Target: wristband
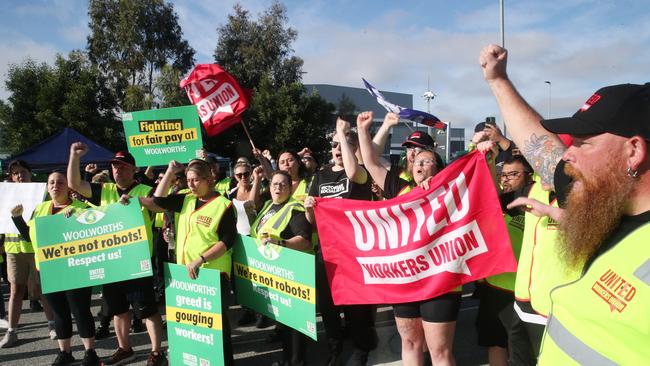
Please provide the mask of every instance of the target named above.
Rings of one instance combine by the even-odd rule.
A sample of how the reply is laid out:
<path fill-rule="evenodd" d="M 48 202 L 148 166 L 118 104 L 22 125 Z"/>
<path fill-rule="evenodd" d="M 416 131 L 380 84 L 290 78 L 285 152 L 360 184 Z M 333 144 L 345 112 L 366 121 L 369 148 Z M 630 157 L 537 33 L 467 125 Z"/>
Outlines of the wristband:
<path fill-rule="evenodd" d="M 204 256 L 202 255 L 200 255 L 200 257 L 203 263 L 206 263 L 207 262 Z"/>

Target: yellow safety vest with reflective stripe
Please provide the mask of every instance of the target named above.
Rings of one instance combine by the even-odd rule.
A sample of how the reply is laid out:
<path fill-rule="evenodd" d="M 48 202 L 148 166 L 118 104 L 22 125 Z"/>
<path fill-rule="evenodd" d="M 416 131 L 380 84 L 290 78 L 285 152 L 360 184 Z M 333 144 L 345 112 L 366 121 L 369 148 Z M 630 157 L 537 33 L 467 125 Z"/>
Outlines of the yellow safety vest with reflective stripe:
<path fill-rule="evenodd" d="M 277 241 L 278 240 L 285 239 L 280 236 L 282 232 L 288 225 L 292 216 L 293 211 L 305 212 L 305 210 L 302 204 L 296 200 L 290 197 L 289 199 L 281 209 L 273 214 L 273 216 L 266 220 L 262 227 L 258 229 L 259 222 L 269 210 L 273 204 L 271 200 L 265 202 L 264 206 L 251 226 L 251 237 L 256 238 L 261 234 L 268 234 L 270 238 Z"/>
<path fill-rule="evenodd" d="M 518 259 L 521 251 L 522 242 L 524 227 L 524 222 L 525 218 L 524 215 L 518 215 L 512 218 L 509 214 L 504 214 L 505 221 L 512 247 L 513 253 L 516 259 Z M 495 287 L 512 292 L 514 293 L 516 277 L 516 272 L 507 272 L 492 276 L 486 278 L 486 282 Z"/>
<path fill-rule="evenodd" d="M 219 193 L 220 195 L 225 196 L 228 192 L 230 189 L 231 182 L 231 178 L 230 177 L 226 177 L 221 180 L 215 184 L 215 191 Z"/>
<path fill-rule="evenodd" d="M 176 242 L 177 242 L 176 251 L 177 263 L 185 265 L 200 257 L 206 251 L 216 244 L 220 239 L 217 231 L 222 218 L 226 210 L 233 204 L 228 199 L 220 195 L 203 204 L 202 206 L 196 209 L 197 197 L 193 194 L 186 194 L 178 220 Z M 232 251 L 229 250 L 221 256 L 215 259 L 209 260 L 200 267 L 215 269 L 225 273 L 230 277 L 231 269 L 231 259 Z"/>
<path fill-rule="evenodd" d="M 19 253 L 34 253 L 33 247 L 31 242 L 24 240 L 20 234 L 6 233 L 5 236 L 5 240 L 4 244 L 6 253 L 16 254 Z"/>
<path fill-rule="evenodd" d="M 308 194 L 308 189 L 309 183 L 306 179 L 302 179 L 299 183 L 295 190 L 292 194 L 291 197 L 296 200 L 300 203 L 303 204 Z"/>
<path fill-rule="evenodd" d="M 101 193 L 100 200 L 101 206 L 112 204 L 118 202 L 120 197 L 116 183 L 103 183 Z M 144 207 L 142 207 L 142 213 L 148 239 L 150 254 L 152 253 L 153 245 L 153 240 L 151 216 L 150 212 Z M 128 195 L 132 197 L 147 197 L 152 188 L 149 186 L 142 184 L 138 184 L 128 192 Z"/>
<path fill-rule="evenodd" d="M 627 236 L 621 241 L 594 260 L 590 268 L 577 280 L 554 289 L 551 294 L 552 302 L 552 309 L 543 340 L 539 360 L 539 365 L 650 365 L 650 246 L 647 241 L 650 236 L 650 224 L 645 224 Z"/>
<path fill-rule="evenodd" d="M 31 219 L 28 223 L 30 235 L 30 238 L 34 247 L 38 248 L 38 244 L 36 240 L 36 233 L 35 218 L 45 216 L 52 215 L 53 203 L 51 200 L 42 203 L 38 205 L 35 209 Z M 72 208 L 85 209 L 89 207 L 87 203 L 74 199 L 70 203 L 66 208 L 60 210 L 55 214 L 63 214 L 67 208 Z M 35 263 L 37 268 L 39 268 L 39 263 L 38 256 L 35 256 Z"/>

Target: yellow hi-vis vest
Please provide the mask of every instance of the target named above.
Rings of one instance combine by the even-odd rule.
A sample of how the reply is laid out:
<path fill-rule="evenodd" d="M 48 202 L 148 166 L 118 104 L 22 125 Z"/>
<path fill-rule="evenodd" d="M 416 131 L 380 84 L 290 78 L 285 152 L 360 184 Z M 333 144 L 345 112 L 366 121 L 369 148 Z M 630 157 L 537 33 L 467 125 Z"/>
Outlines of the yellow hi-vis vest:
<path fill-rule="evenodd" d="M 38 205 L 35 209 L 32 217 L 28 223 L 30 235 L 30 238 L 37 251 L 38 249 L 38 244 L 36 238 L 36 231 L 35 218 L 45 216 L 52 215 L 53 206 L 53 201 L 49 200 Z M 85 209 L 89 207 L 89 205 L 76 199 L 72 199 L 71 204 L 65 208 L 58 211 L 57 214 L 62 214 L 69 208 Z M 35 261 L 36 267 L 39 268 L 39 264 L 38 255 L 35 255 Z"/>
<path fill-rule="evenodd" d="M 262 225 L 262 227 L 258 229 L 259 222 L 269 210 L 273 204 L 271 200 L 266 201 L 262 209 L 251 226 L 251 237 L 256 238 L 262 234 L 268 234 L 271 239 L 276 240 L 286 239 L 280 236 L 283 230 L 286 228 L 290 221 L 293 211 L 305 212 L 305 210 L 303 205 L 295 199 L 290 197 L 289 199 L 279 211 L 278 211 Z"/>
<path fill-rule="evenodd" d="M 306 179 L 302 179 L 299 183 L 295 190 L 292 194 L 291 197 L 296 200 L 300 203 L 303 204 L 308 194 L 307 190 L 308 190 L 309 183 Z"/>
<path fill-rule="evenodd" d="M 650 224 L 645 224 L 630 234 L 617 244 L 594 260 L 590 268 L 577 280 L 554 289 L 551 294 L 552 302 L 552 309 L 542 343 L 539 365 L 650 365 L 650 246 L 647 241 L 650 236 Z"/>
<path fill-rule="evenodd" d="M 539 218 L 526 211 L 525 218 L 526 222 L 516 278 L 515 289 L 515 298 L 519 301 L 529 301 L 536 313 L 545 317 L 550 313 L 550 290 L 559 285 L 572 281 L 579 276 L 579 271 L 568 269 L 560 257 L 560 243 L 558 239 L 558 222 L 546 216 Z M 549 192 L 542 190 L 540 177 L 535 176 L 535 182 L 531 188 L 528 197 L 557 208 L 557 200 L 549 201 Z"/>
<path fill-rule="evenodd" d="M 22 253 L 34 253 L 33 247 L 31 242 L 24 240 L 20 234 L 6 233 L 4 242 L 5 252 L 13 254 Z"/>
<path fill-rule="evenodd" d="M 505 221 L 512 247 L 513 253 L 516 259 L 518 259 L 521 251 L 522 240 L 523 236 L 525 215 L 519 215 L 512 217 L 508 214 L 504 214 Z M 507 272 L 492 276 L 486 278 L 486 282 L 491 285 L 500 289 L 514 292 L 516 277 L 516 272 Z"/>
<path fill-rule="evenodd" d="M 221 180 L 215 184 L 215 191 L 219 193 L 220 195 L 225 196 L 228 192 L 230 189 L 231 179 L 230 177 L 226 177 Z"/>
<path fill-rule="evenodd" d="M 191 193 L 186 195 L 183 204 L 179 217 L 177 227 L 177 238 L 176 255 L 178 264 L 186 265 L 198 258 L 206 251 L 216 244 L 220 239 L 217 232 L 219 225 L 224 214 L 231 204 L 231 201 L 220 195 L 203 204 L 200 208 L 196 209 L 197 197 Z M 230 277 L 231 269 L 231 259 L 232 251 L 229 250 L 218 258 L 209 260 L 200 267 L 215 269 L 225 273 Z"/>
<path fill-rule="evenodd" d="M 115 183 L 103 183 L 100 198 L 100 205 L 103 206 L 118 202 L 120 197 Z M 142 212 L 148 240 L 150 253 L 151 255 L 153 248 L 153 238 L 152 229 L 151 214 L 148 209 L 142 206 Z M 128 192 L 128 195 L 132 197 L 147 197 L 152 187 L 142 184 L 138 184 Z"/>

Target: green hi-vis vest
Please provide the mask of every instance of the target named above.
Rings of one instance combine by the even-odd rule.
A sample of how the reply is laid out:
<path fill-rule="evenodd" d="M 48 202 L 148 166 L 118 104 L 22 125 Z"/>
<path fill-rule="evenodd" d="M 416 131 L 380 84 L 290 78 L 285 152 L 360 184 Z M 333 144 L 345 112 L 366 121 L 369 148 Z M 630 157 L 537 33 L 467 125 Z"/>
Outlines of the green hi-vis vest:
<path fill-rule="evenodd" d="M 273 204 L 271 200 L 266 201 L 262 209 L 251 226 L 251 231 L 250 236 L 257 239 L 260 234 L 268 234 L 271 239 L 276 240 L 286 239 L 280 236 L 282 232 L 287 226 L 289 223 L 294 210 L 301 212 L 305 211 L 304 206 L 295 199 L 290 197 L 284 206 L 265 222 L 262 227 L 258 229 L 259 222 L 269 210 Z"/>
<path fill-rule="evenodd" d="M 505 221 L 515 258 L 519 258 L 521 250 L 524 227 L 525 215 L 519 215 L 512 217 L 508 214 L 504 214 Z M 506 272 L 486 278 L 487 283 L 495 287 L 512 292 L 515 290 L 516 272 Z"/>
<path fill-rule="evenodd" d="M 4 242 L 5 252 L 13 254 L 22 253 L 34 253 L 33 247 L 31 242 L 24 240 L 20 234 L 6 233 Z"/>
<path fill-rule="evenodd" d="M 35 218 L 45 216 L 52 215 L 53 203 L 51 200 L 42 203 L 38 205 L 35 209 L 31 219 L 28 223 L 30 235 L 30 238 L 35 247 L 38 248 L 38 244 L 36 240 L 36 231 Z M 68 208 L 86 209 L 90 206 L 84 202 L 79 201 L 75 199 L 72 199 L 71 204 L 64 209 L 59 210 L 56 214 L 63 214 L 66 210 Z M 39 268 L 38 256 L 35 256 L 36 267 Z"/>
<path fill-rule="evenodd" d="M 226 177 L 221 180 L 215 184 L 215 191 L 219 193 L 220 195 L 224 196 L 228 193 L 230 189 L 231 179 L 230 177 Z"/>
<path fill-rule="evenodd" d="M 200 208 L 196 209 L 197 197 L 191 193 L 186 195 L 183 204 L 178 220 L 177 227 L 177 244 L 176 249 L 177 263 L 185 265 L 200 257 L 203 253 L 220 241 L 217 231 L 223 215 L 232 203 L 227 199 L 220 195 L 203 204 Z M 231 269 L 231 259 L 232 251 L 229 250 L 218 258 L 209 260 L 200 267 L 215 269 L 225 273 L 230 277 Z"/>
<path fill-rule="evenodd" d="M 552 309 L 542 343 L 539 361 L 539 365 L 650 365 L 650 247 L 647 242 L 650 235 L 650 224 L 646 224 L 630 234 L 595 260 L 589 269 L 577 280 L 554 289 L 551 294 L 552 302 Z"/>
<path fill-rule="evenodd" d="M 299 183 L 294 192 L 292 193 L 291 198 L 295 199 L 297 201 L 301 204 L 303 204 L 308 194 L 309 183 L 306 179 L 302 179 Z"/>
<path fill-rule="evenodd" d="M 100 199 L 101 206 L 112 204 L 118 202 L 120 197 L 115 183 L 103 183 Z M 142 207 L 142 212 L 147 235 L 148 239 L 150 254 L 152 254 L 153 246 L 153 240 L 151 216 L 150 212 L 144 207 Z M 128 195 L 132 197 L 147 197 L 152 187 L 142 184 L 138 184 L 128 192 Z"/>

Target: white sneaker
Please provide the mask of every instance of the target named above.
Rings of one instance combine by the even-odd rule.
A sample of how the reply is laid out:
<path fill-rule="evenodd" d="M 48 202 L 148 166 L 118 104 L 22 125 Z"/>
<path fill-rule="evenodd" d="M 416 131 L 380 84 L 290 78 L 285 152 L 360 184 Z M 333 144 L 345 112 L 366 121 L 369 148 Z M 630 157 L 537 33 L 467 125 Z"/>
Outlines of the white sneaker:
<path fill-rule="evenodd" d="M 49 328 L 49 336 L 51 340 L 56 340 L 57 338 L 56 332 L 54 328 Z"/>
<path fill-rule="evenodd" d="M 0 342 L 0 348 L 6 348 L 14 346 L 18 339 L 16 332 L 17 331 L 6 331 L 5 335 L 1 341 Z"/>
<path fill-rule="evenodd" d="M 8 329 L 9 327 L 9 322 L 5 319 L 0 318 L 0 329 Z"/>

